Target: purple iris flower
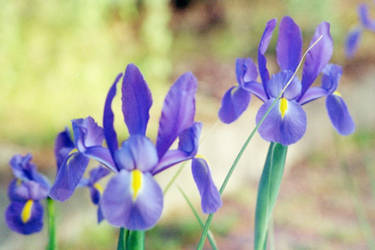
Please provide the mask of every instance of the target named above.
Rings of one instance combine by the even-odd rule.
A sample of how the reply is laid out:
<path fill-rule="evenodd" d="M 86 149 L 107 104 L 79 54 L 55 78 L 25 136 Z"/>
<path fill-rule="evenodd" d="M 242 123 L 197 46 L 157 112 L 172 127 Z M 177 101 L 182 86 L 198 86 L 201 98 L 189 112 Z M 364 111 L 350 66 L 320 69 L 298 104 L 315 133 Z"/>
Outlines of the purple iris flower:
<path fill-rule="evenodd" d="M 202 124 L 194 121 L 195 111 L 195 96 L 197 85 L 196 78 L 190 73 L 181 75 L 170 89 L 165 99 L 159 123 L 158 135 L 155 144 L 145 135 L 149 118 L 149 110 L 152 104 L 152 97 L 146 82 L 138 68 L 134 64 L 129 64 L 123 77 L 122 92 L 122 109 L 124 117 L 130 136 L 119 148 L 117 136 L 113 126 L 114 115 L 111 107 L 112 101 L 116 94 L 116 86 L 123 74 L 119 74 L 109 91 L 105 104 L 103 121 L 104 135 L 114 163 L 113 167 L 117 169 L 117 173 L 109 181 L 100 200 L 100 205 L 105 219 L 114 226 L 125 227 L 131 230 L 147 230 L 156 224 L 161 215 L 163 207 L 163 192 L 153 176 L 176 164 L 193 158 L 197 152 L 200 133 Z M 203 171 L 200 177 L 195 179 L 201 191 L 200 185 L 209 185 L 210 187 L 207 192 L 202 198 L 209 197 L 210 193 L 220 199 L 217 190 L 212 181 L 210 171 Z M 171 149 L 172 144 L 178 139 L 177 149 Z M 208 212 L 214 212 L 218 207 L 211 206 Z"/>
<path fill-rule="evenodd" d="M 330 119 L 338 132 L 343 135 L 347 135 L 353 133 L 355 127 L 346 105 L 341 96 L 336 90 L 342 72 L 340 66 L 328 64 L 333 51 L 333 44 L 328 23 L 324 22 L 318 26 L 312 39 L 310 46 L 322 36 L 321 40 L 308 52 L 303 68 L 302 81 L 295 77 L 265 119 L 258 131 L 265 140 L 287 145 L 295 143 L 302 138 L 306 129 L 306 115 L 301 106 L 321 97 L 327 97 L 326 105 Z M 258 48 L 258 66 L 262 84 L 256 83 L 257 75 L 256 66 L 250 58 L 237 59 L 236 66 L 237 79 L 239 86 L 233 87 L 224 95 L 219 113 L 220 118 L 224 123 L 229 123 L 235 120 L 241 115 L 248 105 L 252 93 L 264 102 L 257 114 L 256 121 L 258 123 L 289 81 L 302 58 L 302 36 L 299 26 L 289 17 L 284 17 L 281 21 L 279 29 L 279 36 L 276 49 L 277 55 L 277 61 L 281 71 L 271 76 L 267 68 L 267 62 L 265 54 L 271 39 L 276 23 L 275 19 L 270 20 L 267 24 Z M 323 74 L 322 87 L 310 87 L 321 72 Z"/>
<path fill-rule="evenodd" d="M 360 25 L 349 32 L 349 33 L 346 40 L 346 53 L 347 57 L 353 57 L 354 54 L 358 47 L 358 45 L 360 41 L 362 33 L 364 30 L 368 30 L 372 32 L 375 32 L 375 20 L 370 18 L 369 13 L 368 6 L 365 4 L 360 4 L 358 7 L 358 15 L 360 23 Z"/>
<path fill-rule="evenodd" d="M 57 168 L 57 173 L 54 185 L 52 187 L 49 195 L 56 200 L 63 201 L 67 199 L 71 196 L 81 180 L 88 165 L 90 159 L 94 159 L 104 164 L 110 168 L 113 164 L 109 150 L 103 147 L 102 143 L 104 139 L 103 129 L 97 125 L 93 118 L 88 117 L 84 119 L 76 119 L 72 121 L 72 125 L 74 137 L 74 141 L 72 140 L 69 132 L 67 129 L 59 133 L 55 141 L 55 153 Z"/>
<path fill-rule="evenodd" d="M 43 199 L 47 198 L 50 186 L 48 179 L 37 171 L 36 166 L 31 162 L 32 156 L 28 154 L 24 156 L 16 155 L 11 159 L 10 164 L 15 177 L 10 184 L 8 188 L 8 196 L 11 202 L 6 211 L 5 216 L 6 222 L 9 228 L 14 231 L 23 234 L 32 234 L 41 231 L 43 226 L 43 207 L 40 202 Z"/>
<path fill-rule="evenodd" d="M 80 183 L 80 186 L 88 187 L 90 191 L 90 194 L 91 200 L 94 204 L 98 206 L 97 215 L 97 219 L 99 224 L 104 218 L 101 209 L 99 201 L 104 189 L 100 183 L 99 182 L 102 178 L 106 177 L 110 172 L 108 169 L 102 166 L 98 166 L 100 167 L 95 168 L 90 171 L 89 179 L 83 178 Z"/>

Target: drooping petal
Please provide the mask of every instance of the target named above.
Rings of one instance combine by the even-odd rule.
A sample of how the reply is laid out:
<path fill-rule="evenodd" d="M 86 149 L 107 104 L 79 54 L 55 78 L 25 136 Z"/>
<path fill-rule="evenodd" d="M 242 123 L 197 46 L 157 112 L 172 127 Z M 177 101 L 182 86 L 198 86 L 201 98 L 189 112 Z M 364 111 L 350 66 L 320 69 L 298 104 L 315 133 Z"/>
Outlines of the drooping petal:
<path fill-rule="evenodd" d="M 86 156 L 91 159 L 93 159 L 103 164 L 104 165 L 109 169 L 114 172 L 117 172 L 116 167 L 109 150 L 108 149 L 101 146 L 95 146 L 87 148 L 86 149 L 83 153 Z"/>
<path fill-rule="evenodd" d="M 265 90 L 266 90 L 266 86 L 269 79 L 269 73 L 267 67 L 267 61 L 265 56 L 264 55 L 267 50 L 269 44 L 272 37 L 273 31 L 276 25 L 276 19 L 271 19 L 273 20 L 268 21 L 266 25 L 265 29 L 259 44 L 258 51 L 258 63 L 259 71 L 262 81 Z"/>
<path fill-rule="evenodd" d="M 354 122 L 344 101 L 340 95 L 338 94 L 332 94 L 327 97 L 326 102 L 326 106 L 330 120 L 337 131 L 342 135 L 348 135 L 352 134 L 355 130 L 355 126 Z"/>
<path fill-rule="evenodd" d="M 286 85 L 290 80 L 293 75 L 293 71 L 282 71 L 278 73 L 273 75 L 272 76 L 267 85 L 267 91 L 270 97 L 277 98 L 279 95 Z M 290 100 L 294 99 L 300 95 L 302 86 L 300 81 L 297 76 L 295 76 L 292 81 L 286 89 L 283 95 L 283 96 L 289 100 Z"/>
<path fill-rule="evenodd" d="M 297 103 L 293 101 L 289 101 L 283 98 L 278 101 L 259 128 L 258 131 L 262 138 L 268 141 L 277 142 L 284 145 L 289 145 L 294 143 L 301 139 L 304 134 L 306 130 L 306 115 L 304 111 L 301 106 Z M 259 123 L 266 112 L 271 105 L 274 99 L 272 99 L 262 105 L 257 114 L 256 119 L 257 124 Z"/>
<path fill-rule="evenodd" d="M 358 11 L 359 19 L 361 23 L 363 26 L 364 27 L 373 31 L 375 31 L 375 20 L 371 20 L 370 15 L 369 17 L 368 6 L 365 4 L 360 4 L 358 7 Z"/>
<path fill-rule="evenodd" d="M 99 203 L 101 195 L 100 190 L 99 190 L 95 187 L 94 186 L 90 188 L 90 194 L 91 200 L 96 206 Z"/>
<path fill-rule="evenodd" d="M 342 73 L 342 67 L 338 65 L 333 64 L 329 64 L 323 69 L 322 82 L 322 88 L 326 90 L 329 93 L 327 94 L 331 94 L 337 89 L 338 83 L 341 77 Z"/>
<path fill-rule="evenodd" d="M 301 99 L 306 91 L 310 87 L 324 67 L 326 66 L 330 59 L 332 55 L 333 51 L 333 42 L 330 33 L 330 23 L 324 22 L 317 27 L 314 35 L 310 43 L 310 46 L 315 42 L 322 36 L 321 40 L 308 52 L 305 61 L 303 69 L 302 82 L 302 90 L 301 95 L 299 99 Z"/>
<path fill-rule="evenodd" d="M 104 218 L 104 216 L 102 212 L 102 210 L 100 204 L 98 205 L 97 214 L 97 222 L 98 224 L 102 222 Z"/>
<path fill-rule="evenodd" d="M 90 181 L 91 183 L 95 183 L 109 174 L 110 172 L 107 168 L 100 166 L 95 168 L 90 171 Z"/>
<path fill-rule="evenodd" d="M 30 201 L 18 202 L 11 202 L 6 211 L 5 216 L 5 220 L 8 226 L 11 230 L 21 234 L 25 234 L 26 235 L 38 232 L 42 230 L 43 224 L 43 206 L 38 201 L 28 200 Z"/>
<path fill-rule="evenodd" d="M 75 148 L 73 141 L 71 139 L 70 134 L 68 129 L 66 127 L 66 129 L 58 134 L 55 140 L 55 144 L 54 151 L 56 160 L 56 164 L 58 168 L 71 151 Z"/>
<path fill-rule="evenodd" d="M 190 128 L 186 129 L 180 133 L 179 138 L 179 142 L 178 149 L 184 152 L 188 155 L 194 155 L 197 153 L 199 144 L 199 140 L 202 128 L 202 123 L 198 122 L 195 122 Z"/>
<path fill-rule="evenodd" d="M 236 75 L 237 81 L 240 86 L 243 86 L 245 82 L 256 81 L 258 74 L 256 66 L 251 58 L 237 58 L 236 61 Z"/>
<path fill-rule="evenodd" d="M 234 121 L 240 117 L 240 116 L 247 108 L 251 98 L 251 96 L 249 92 L 240 87 L 232 87 L 227 91 L 223 97 L 221 107 L 218 114 L 221 121 L 225 123 L 230 123 Z"/>
<path fill-rule="evenodd" d="M 111 154 L 113 159 L 115 159 L 114 154 L 118 147 L 118 143 L 116 131 L 114 129 L 114 115 L 112 109 L 112 101 L 116 94 L 116 86 L 118 82 L 122 76 L 122 72 L 118 74 L 113 84 L 108 92 L 105 102 L 103 118 L 103 123 L 104 135 L 106 142 L 106 143 Z"/>
<path fill-rule="evenodd" d="M 195 96 L 197 85 L 197 81 L 192 73 L 185 73 L 177 79 L 177 80 L 170 89 L 164 101 L 161 117 L 160 117 L 158 134 L 156 142 L 156 147 L 160 158 L 164 155 L 180 133 L 193 125 L 195 113 Z"/>
<path fill-rule="evenodd" d="M 133 64 L 129 64 L 126 69 L 125 74 L 123 79 L 122 90 L 122 109 L 125 123 L 127 124 L 128 130 L 130 135 L 137 134 L 145 135 L 146 130 L 149 117 L 149 110 L 152 104 L 152 96 L 147 84 L 138 68 Z"/>
<path fill-rule="evenodd" d="M 164 171 L 170 167 L 182 162 L 193 158 L 194 156 L 195 155 L 190 155 L 180 150 L 168 150 L 166 154 L 164 154 L 164 155 L 157 165 L 152 171 L 152 175 L 155 175 Z"/>
<path fill-rule="evenodd" d="M 192 161 L 192 171 L 193 177 L 199 191 L 201 198 L 201 203 L 202 211 L 207 214 L 216 212 L 218 208 L 222 207 L 222 202 L 220 194 L 212 179 L 211 173 L 207 163 L 204 159 L 200 158 L 194 158 Z"/>
<path fill-rule="evenodd" d="M 116 161 L 121 168 L 128 170 L 138 169 L 145 172 L 150 170 L 155 167 L 158 162 L 158 157 L 156 149 L 153 143 L 146 137 L 142 135 L 131 135 L 122 145 L 116 153 L 115 152 Z"/>
<path fill-rule="evenodd" d="M 72 120 L 72 126 L 74 135 L 75 143 L 77 147 L 77 148 L 80 152 L 84 152 L 87 147 L 96 146 L 101 145 L 103 141 L 104 137 L 104 133 L 102 128 L 99 126 L 97 124 L 92 117 L 88 117 L 84 119 L 78 119 Z"/>
<path fill-rule="evenodd" d="M 64 201 L 70 197 L 73 193 L 75 189 L 78 185 L 83 176 L 85 170 L 89 162 L 89 159 L 81 153 L 74 153 L 71 157 L 70 161 L 66 160 L 61 166 L 58 170 L 54 185 L 52 187 L 49 196 L 56 200 Z"/>
<path fill-rule="evenodd" d="M 362 31 L 362 29 L 358 28 L 357 28 L 351 31 L 350 31 L 347 37 L 345 46 L 346 56 L 350 58 L 353 57 L 358 47 L 359 42 L 360 42 Z"/>
<path fill-rule="evenodd" d="M 258 97 L 258 98 L 264 102 L 268 100 L 267 94 L 266 93 L 263 87 L 263 85 L 258 82 L 254 81 L 249 81 L 251 82 L 247 82 L 241 87 L 245 90 L 253 94 Z"/>
<path fill-rule="evenodd" d="M 163 207 L 163 194 L 161 188 L 149 173 L 134 172 L 140 170 L 133 170 L 131 173 L 123 169 L 120 173 L 113 177 L 109 181 L 101 199 L 100 203 L 104 217 L 111 225 L 119 227 L 124 227 L 130 230 L 146 230 L 154 226 L 160 218 Z"/>
<path fill-rule="evenodd" d="M 305 93 L 303 97 L 300 99 L 298 103 L 301 105 L 307 104 L 308 103 L 319 98 L 323 97 L 328 95 L 328 92 L 324 89 L 320 87 L 310 87 Z"/>
<path fill-rule="evenodd" d="M 298 25 L 294 21 L 291 17 L 287 16 L 281 20 L 279 28 L 279 34 L 278 41 L 276 49 L 277 55 L 277 61 L 279 65 L 282 70 L 289 70 L 294 72 L 301 58 L 302 46 L 302 36 L 301 31 Z"/>

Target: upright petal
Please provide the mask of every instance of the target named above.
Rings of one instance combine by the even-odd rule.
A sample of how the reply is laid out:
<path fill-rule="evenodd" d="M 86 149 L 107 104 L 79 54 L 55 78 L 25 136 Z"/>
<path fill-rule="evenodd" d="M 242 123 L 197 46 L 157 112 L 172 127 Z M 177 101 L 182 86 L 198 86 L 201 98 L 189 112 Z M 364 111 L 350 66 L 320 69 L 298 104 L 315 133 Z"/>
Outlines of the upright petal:
<path fill-rule="evenodd" d="M 150 171 L 151 169 L 155 167 L 158 162 L 158 157 L 156 149 L 153 143 L 146 137 L 142 135 L 131 135 L 122 145 L 120 149 L 115 153 L 116 161 L 121 168 L 129 171 L 134 169 L 138 169 L 144 172 Z"/>
<path fill-rule="evenodd" d="M 14 179 L 9 185 L 8 188 L 8 196 L 11 201 L 23 201 L 31 199 L 34 200 L 39 200 L 44 199 L 47 197 L 49 190 L 35 181 L 22 181 Z"/>
<path fill-rule="evenodd" d="M 326 106 L 330 120 L 337 131 L 342 135 L 348 135 L 352 134 L 355 130 L 355 125 L 353 120 L 344 101 L 340 95 L 336 93 L 335 94 L 329 95 L 326 100 Z"/>
<path fill-rule="evenodd" d="M 139 173 L 135 174 L 132 172 L 140 170 L 134 170 L 130 172 L 123 170 L 118 174 L 110 179 L 103 194 L 100 204 L 105 219 L 114 226 L 119 227 L 124 227 L 130 230 L 146 230 L 154 226 L 160 218 L 163 207 L 163 194 L 161 189 L 150 173 Z M 134 188 L 135 186 L 137 190 L 136 195 Z"/>
<path fill-rule="evenodd" d="M 264 55 L 267 50 L 269 44 L 272 37 L 273 31 L 276 25 L 276 19 L 271 19 L 273 20 L 268 21 L 266 25 L 265 29 L 259 44 L 258 51 L 258 63 L 259 71 L 262 81 L 265 90 L 266 90 L 266 86 L 269 79 L 269 73 L 267 67 L 267 61 L 265 56 Z"/>
<path fill-rule="evenodd" d="M 207 163 L 203 158 L 194 158 L 192 161 L 192 171 L 193 177 L 199 191 L 201 198 L 201 205 L 203 212 L 208 214 L 217 212 L 215 211 L 222 206 L 222 202 L 220 194 L 212 179 L 211 173 Z"/>
<path fill-rule="evenodd" d="M 43 224 L 43 206 L 37 201 L 28 200 L 30 201 L 18 202 L 11 202 L 6 211 L 5 216 L 5 220 L 8 226 L 11 230 L 21 234 L 25 234 L 26 235 L 38 232 L 42 230 Z"/>
<path fill-rule="evenodd" d="M 49 196 L 56 200 L 64 201 L 70 197 L 80 182 L 82 178 L 86 168 L 89 162 L 88 158 L 82 154 L 78 153 L 74 153 L 71 157 L 71 159 L 68 163 L 68 159 L 64 162 L 58 170 L 54 185 L 52 187 Z"/>
<path fill-rule="evenodd" d="M 146 130 L 149 117 L 149 110 L 152 104 L 152 97 L 149 89 L 146 82 L 138 68 L 133 64 L 129 64 L 126 69 L 126 71 L 123 79 L 122 92 L 122 109 L 124 117 L 124 120 L 127 125 L 130 134 L 138 134 L 145 135 Z"/>
<path fill-rule="evenodd" d="M 278 97 L 284 88 L 288 83 L 293 76 L 293 72 L 285 70 L 273 75 L 272 76 L 267 85 L 267 92 L 269 96 L 274 98 Z M 293 80 L 292 81 L 286 89 L 283 94 L 283 96 L 290 100 L 294 99 L 300 95 L 302 86 L 300 81 L 297 76 L 294 76 Z"/>
<path fill-rule="evenodd" d="M 236 59 L 236 73 L 237 81 L 241 87 L 242 86 L 243 86 L 245 82 L 256 81 L 258 74 L 256 66 L 251 58 L 240 58 Z"/>
<path fill-rule="evenodd" d="M 114 172 L 118 171 L 117 170 L 117 168 L 108 149 L 101 146 L 91 146 L 93 147 L 86 148 L 86 149 L 83 153 L 85 156 L 91 159 L 93 159 L 99 162 L 104 165 L 109 169 Z"/>
<path fill-rule="evenodd" d="M 362 32 L 362 29 L 357 28 L 351 31 L 350 31 L 347 37 L 345 46 L 346 56 L 350 58 L 354 56 L 354 54 L 358 47 L 358 43 L 359 44 Z"/>
<path fill-rule="evenodd" d="M 337 89 L 338 83 L 341 77 L 342 73 L 342 67 L 338 65 L 333 64 L 329 64 L 323 69 L 322 82 L 322 88 L 326 90 L 328 94 L 331 94 Z"/>
<path fill-rule="evenodd" d="M 249 92 L 240 87 L 231 87 L 225 94 L 222 100 L 222 103 L 218 114 L 221 121 L 225 123 L 230 123 L 234 121 L 240 117 L 241 115 L 247 108 L 251 98 L 251 96 Z"/>
<path fill-rule="evenodd" d="M 302 46 L 302 36 L 301 31 L 298 25 L 294 21 L 291 17 L 287 16 L 281 20 L 279 30 L 279 34 L 278 41 L 276 49 L 277 55 L 277 61 L 279 65 L 282 70 L 289 70 L 294 72 L 301 58 Z"/>
<path fill-rule="evenodd" d="M 285 145 L 289 145 L 294 143 L 301 139 L 304 134 L 306 130 L 306 115 L 304 111 L 301 106 L 297 103 L 293 101 L 287 101 L 284 97 L 278 101 L 259 128 L 258 131 L 262 138 L 268 141 L 275 142 Z M 273 99 L 269 100 L 269 101 L 262 105 L 257 114 L 256 119 L 257 124 L 261 121 L 262 117 L 263 117 L 270 106 L 272 105 Z"/>
<path fill-rule="evenodd" d="M 330 33 L 330 25 L 326 22 L 322 22 L 317 28 L 313 37 L 311 41 L 310 46 L 315 42 L 322 36 L 321 40 L 307 53 L 306 59 L 304 65 L 302 79 L 302 89 L 301 96 L 298 98 L 301 99 L 309 87 L 310 87 L 324 67 L 326 66 L 330 59 L 332 55 L 333 51 L 333 42 Z"/>
<path fill-rule="evenodd" d="M 177 79 L 177 80 L 170 89 L 165 99 L 159 123 L 159 128 L 156 143 L 156 147 L 160 158 L 164 155 L 180 133 L 193 125 L 195 113 L 195 95 L 197 87 L 197 81 L 192 73 L 185 73 Z"/>
<path fill-rule="evenodd" d="M 77 148 L 80 152 L 84 152 L 87 147 L 96 146 L 101 145 L 103 141 L 104 138 L 103 129 L 99 126 L 97 124 L 91 116 L 88 117 L 84 119 L 78 119 L 72 120 L 72 126 L 74 135 L 75 143 L 77 147 Z"/>
<path fill-rule="evenodd" d="M 112 101 L 116 94 L 116 86 L 118 82 L 122 76 L 122 73 L 121 73 L 117 75 L 117 76 L 107 95 L 104 108 L 103 121 L 104 136 L 106 141 L 106 143 L 111 153 L 113 159 L 115 158 L 114 154 L 118 147 L 118 143 L 116 131 L 114 129 L 114 115 L 112 109 Z"/>
<path fill-rule="evenodd" d="M 62 163 L 63 162 L 65 157 L 67 157 L 70 152 L 75 148 L 73 141 L 71 139 L 70 134 L 68 129 L 66 127 L 66 129 L 58 134 L 55 140 L 55 144 L 54 151 L 56 160 L 56 164 L 58 168 Z"/>
<path fill-rule="evenodd" d="M 12 157 L 9 163 L 12 169 L 13 173 L 15 177 L 21 180 L 25 180 L 25 181 L 34 179 L 33 178 L 33 174 L 36 170 L 36 166 L 32 163 L 31 162 L 32 158 L 32 154 L 27 154 L 24 156 L 17 154 Z"/>
<path fill-rule="evenodd" d="M 202 123 L 198 122 L 195 122 L 191 127 L 186 129 L 180 133 L 179 138 L 179 142 L 178 149 L 184 152 L 189 155 L 194 155 L 197 153 L 199 144 L 199 140 L 202 128 Z"/>
<path fill-rule="evenodd" d="M 371 20 L 370 15 L 369 17 L 368 6 L 365 4 L 360 4 L 358 8 L 358 12 L 360 21 L 363 26 L 364 27 L 373 31 L 375 31 L 375 20 Z"/>

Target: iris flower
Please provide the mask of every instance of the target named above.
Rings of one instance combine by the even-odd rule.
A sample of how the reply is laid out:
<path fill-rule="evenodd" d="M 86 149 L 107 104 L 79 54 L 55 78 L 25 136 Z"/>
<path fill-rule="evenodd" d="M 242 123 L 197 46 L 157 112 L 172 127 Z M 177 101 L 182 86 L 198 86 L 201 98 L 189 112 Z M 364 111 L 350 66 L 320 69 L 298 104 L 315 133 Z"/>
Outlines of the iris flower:
<path fill-rule="evenodd" d="M 14 231 L 23 234 L 32 234 L 41 231 L 43 226 L 43 216 L 44 210 L 40 201 L 47 197 L 50 186 L 48 179 L 37 171 L 36 166 L 31 162 L 32 156 L 28 154 L 24 156 L 16 155 L 11 159 L 10 164 L 15 177 L 10 184 L 8 188 L 8 196 L 11 202 L 6 211 L 5 216 L 6 222 L 9 228 Z"/>
<path fill-rule="evenodd" d="M 170 89 L 165 99 L 159 122 L 159 129 L 155 144 L 146 136 L 146 132 L 152 100 L 150 91 L 139 69 L 135 65 L 131 64 L 127 66 L 122 85 L 122 111 L 130 136 L 119 148 L 116 132 L 113 126 L 114 117 L 111 106 L 112 101 L 116 94 L 116 86 L 122 74 L 118 75 L 117 79 L 109 90 L 105 104 L 103 120 L 104 135 L 117 172 L 109 181 L 102 196 L 100 203 L 105 219 L 114 226 L 125 227 L 131 230 L 145 230 L 155 225 L 161 216 L 163 205 L 163 193 L 154 176 L 178 163 L 194 158 L 198 149 L 198 143 L 202 125 L 194 121 L 195 111 L 195 96 L 197 85 L 196 78 L 190 73 L 186 73 L 179 77 Z M 202 196 L 203 209 L 207 212 L 214 212 L 222 205 L 219 193 L 213 182 L 207 166 L 197 167 L 193 166 L 192 171 L 199 190 L 208 190 Z M 178 149 L 171 149 L 172 144 L 178 139 Z"/>
<path fill-rule="evenodd" d="M 86 187 L 90 190 L 90 194 L 91 200 L 94 204 L 98 206 L 97 215 L 97 219 L 99 224 L 103 219 L 103 215 L 99 204 L 100 198 L 104 190 L 100 183 L 99 182 L 102 178 L 106 177 L 110 172 L 108 169 L 102 166 L 99 166 L 99 167 L 92 169 L 90 172 L 89 178 L 83 178 L 80 183 L 80 186 Z"/>
<path fill-rule="evenodd" d="M 352 57 L 358 47 L 359 42 L 363 31 L 368 30 L 372 32 L 375 32 L 375 20 L 370 18 L 368 8 L 369 7 L 365 4 L 360 4 L 358 7 L 358 15 L 360 23 L 359 27 L 354 28 L 352 31 L 350 31 L 347 37 L 346 44 L 346 54 L 348 57 Z"/>
<path fill-rule="evenodd" d="M 355 127 L 346 105 L 340 93 L 336 91 L 342 71 L 340 66 L 329 64 L 333 49 L 333 44 L 328 23 L 324 22 L 318 26 L 312 39 L 310 45 L 321 39 L 307 54 L 303 69 L 302 80 L 295 77 L 270 112 L 258 130 L 262 138 L 268 141 L 276 142 L 285 145 L 290 145 L 301 139 L 305 132 L 307 123 L 306 114 L 301 106 L 321 97 L 326 97 L 326 106 L 331 122 L 339 134 L 346 135 L 353 133 Z M 279 35 L 276 49 L 277 61 L 281 71 L 270 76 L 267 65 L 265 54 L 271 39 L 276 23 L 275 19 L 270 20 L 267 24 L 258 48 L 258 66 L 262 85 L 257 82 L 258 73 L 255 63 L 249 58 L 236 59 L 236 72 L 238 85 L 231 88 L 226 92 L 222 100 L 222 105 L 219 111 L 219 118 L 226 123 L 230 123 L 236 120 L 247 108 L 252 93 L 264 102 L 257 114 L 255 122 L 259 123 L 262 118 L 292 76 L 302 58 L 302 35 L 299 26 L 289 17 L 284 17 L 281 21 L 279 29 Z M 322 73 L 322 83 L 320 87 L 311 87 L 315 80 Z"/>

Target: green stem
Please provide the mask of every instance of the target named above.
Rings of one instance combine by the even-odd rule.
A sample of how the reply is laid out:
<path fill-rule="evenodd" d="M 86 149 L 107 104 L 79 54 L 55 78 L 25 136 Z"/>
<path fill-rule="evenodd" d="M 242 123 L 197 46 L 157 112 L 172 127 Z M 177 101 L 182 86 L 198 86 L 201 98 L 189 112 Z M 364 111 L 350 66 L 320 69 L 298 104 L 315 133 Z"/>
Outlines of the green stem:
<path fill-rule="evenodd" d="M 56 235 L 55 216 L 55 211 L 54 200 L 48 197 L 47 200 L 47 204 L 48 222 L 48 229 L 49 239 L 48 243 L 47 250 L 55 250 L 57 249 L 56 242 Z"/>
<path fill-rule="evenodd" d="M 129 234 L 126 243 L 126 250 L 143 250 L 145 249 L 144 244 L 145 236 L 145 232 L 143 231 L 129 231 Z"/>
<path fill-rule="evenodd" d="M 124 250 L 128 249 L 126 247 L 126 243 L 129 232 L 127 229 L 121 228 L 120 229 L 118 240 L 117 250 Z"/>

